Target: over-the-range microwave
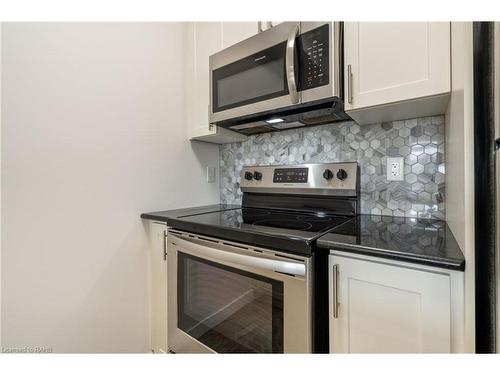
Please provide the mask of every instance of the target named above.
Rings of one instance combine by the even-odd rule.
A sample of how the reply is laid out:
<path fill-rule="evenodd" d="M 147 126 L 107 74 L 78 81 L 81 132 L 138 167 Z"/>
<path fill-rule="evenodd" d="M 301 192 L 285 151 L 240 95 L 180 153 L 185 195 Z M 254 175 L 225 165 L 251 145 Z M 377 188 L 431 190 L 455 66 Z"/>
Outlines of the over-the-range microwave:
<path fill-rule="evenodd" d="M 210 123 L 248 135 L 305 126 L 317 125 L 350 118 L 343 111 L 343 24 L 339 22 L 284 22 L 210 56 Z"/>

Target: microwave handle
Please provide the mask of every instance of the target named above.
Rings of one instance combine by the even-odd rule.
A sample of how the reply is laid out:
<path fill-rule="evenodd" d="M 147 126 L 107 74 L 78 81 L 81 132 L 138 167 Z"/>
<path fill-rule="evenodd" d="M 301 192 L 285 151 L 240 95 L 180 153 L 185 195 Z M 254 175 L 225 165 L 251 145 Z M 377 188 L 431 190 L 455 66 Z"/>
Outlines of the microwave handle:
<path fill-rule="evenodd" d="M 289 93 L 293 105 L 299 103 L 299 97 L 295 77 L 295 72 L 294 59 L 296 42 L 296 38 L 299 32 L 299 26 L 294 26 L 287 40 L 286 49 L 286 64 L 287 74 L 286 74 Z"/>

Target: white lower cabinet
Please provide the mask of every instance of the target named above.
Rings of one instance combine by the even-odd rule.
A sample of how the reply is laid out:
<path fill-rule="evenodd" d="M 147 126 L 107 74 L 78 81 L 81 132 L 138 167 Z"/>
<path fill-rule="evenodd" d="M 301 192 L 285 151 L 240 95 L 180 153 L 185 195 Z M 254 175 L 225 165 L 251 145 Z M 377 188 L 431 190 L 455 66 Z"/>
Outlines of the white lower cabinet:
<path fill-rule="evenodd" d="M 150 327 L 151 349 L 153 353 L 168 353 L 167 334 L 167 278 L 166 243 L 166 233 L 167 227 L 165 223 L 149 221 L 150 252 Z"/>
<path fill-rule="evenodd" d="M 377 258 L 349 255 L 339 252 L 329 256 L 330 310 L 330 352 L 335 353 L 446 353 L 463 351 L 463 272 L 452 271 Z M 337 302 L 337 315 L 334 310 L 335 297 Z"/>

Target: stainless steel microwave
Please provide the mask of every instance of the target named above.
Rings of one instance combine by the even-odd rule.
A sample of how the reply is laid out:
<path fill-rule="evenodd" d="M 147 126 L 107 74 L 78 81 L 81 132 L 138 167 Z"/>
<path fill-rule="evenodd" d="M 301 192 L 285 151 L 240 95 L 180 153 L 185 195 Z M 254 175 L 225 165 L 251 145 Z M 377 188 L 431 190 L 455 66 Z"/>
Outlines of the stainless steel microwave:
<path fill-rule="evenodd" d="M 349 118 L 343 111 L 343 24 L 339 22 L 285 22 L 280 24 L 210 56 L 210 123 L 248 135 L 310 125 L 316 125 Z"/>

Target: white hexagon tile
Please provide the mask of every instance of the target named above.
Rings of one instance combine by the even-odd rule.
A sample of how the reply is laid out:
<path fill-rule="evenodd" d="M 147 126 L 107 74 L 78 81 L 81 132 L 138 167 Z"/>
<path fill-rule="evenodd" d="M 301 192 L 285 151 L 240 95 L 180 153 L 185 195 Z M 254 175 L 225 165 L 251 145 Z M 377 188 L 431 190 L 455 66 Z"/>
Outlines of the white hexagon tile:
<path fill-rule="evenodd" d="M 316 127 L 261 134 L 249 137 L 245 142 L 223 145 L 220 148 L 221 202 L 226 203 L 240 204 L 242 195 L 239 188 L 241 168 L 245 165 L 266 165 L 316 163 L 358 161 L 360 166 L 361 184 L 361 212 L 367 214 L 433 218 L 444 219 L 445 215 L 444 197 L 445 192 L 444 115 L 359 126 L 352 121 L 325 125 Z M 386 157 L 405 157 L 404 181 L 386 181 Z"/>

